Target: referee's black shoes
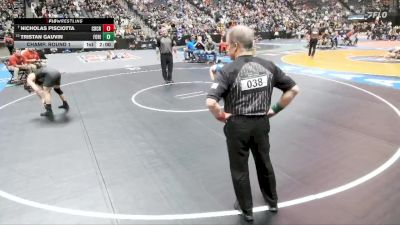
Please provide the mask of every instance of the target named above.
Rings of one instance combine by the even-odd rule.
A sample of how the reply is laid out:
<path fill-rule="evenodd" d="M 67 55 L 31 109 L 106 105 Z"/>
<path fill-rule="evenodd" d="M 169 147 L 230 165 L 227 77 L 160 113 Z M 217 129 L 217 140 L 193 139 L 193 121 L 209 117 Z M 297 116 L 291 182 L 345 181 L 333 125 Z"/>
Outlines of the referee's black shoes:
<path fill-rule="evenodd" d="M 269 211 L 273 213 L 277 213 L 278 211 L 278 206 L 276 205 L 270 205 L 269 207 Z"/>
<path fill-rule="evenodd" d="M 238 201 L 236 201 L 234 205 L 234 208 L 242 213 L 242 215 L 245 221 L 250 222 L 254 220 L 253 216 L 253 212 L 251 211 L 244 211 L 241 209 Z"/>
<path fill-rule="evenodd" d="M 278 212 L 278 208 L 277 203 L 276 201 L 270 201 L 269 199 L 265 199 L 266 202 L 269 207 L 268 211 L 273 212 L 271 213 L 276 213 Z"/>

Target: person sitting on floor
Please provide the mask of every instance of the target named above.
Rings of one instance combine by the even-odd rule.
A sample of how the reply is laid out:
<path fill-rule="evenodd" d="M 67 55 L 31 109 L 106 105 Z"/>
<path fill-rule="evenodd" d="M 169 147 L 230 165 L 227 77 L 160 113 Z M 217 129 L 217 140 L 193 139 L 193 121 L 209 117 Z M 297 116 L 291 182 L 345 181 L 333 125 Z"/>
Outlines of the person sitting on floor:
<path fill-rule="evenodd" d="M 108 50 L 106 58 L 108 60 L 116 59 L 118 57 L 110 50 Z"/>
<path fill-rule="evenodd" d="M 400 46 L 397 46 L 393 49 L 389 50 L 389 51 L 385 57 L 387 59 L 400 59 Z"/>

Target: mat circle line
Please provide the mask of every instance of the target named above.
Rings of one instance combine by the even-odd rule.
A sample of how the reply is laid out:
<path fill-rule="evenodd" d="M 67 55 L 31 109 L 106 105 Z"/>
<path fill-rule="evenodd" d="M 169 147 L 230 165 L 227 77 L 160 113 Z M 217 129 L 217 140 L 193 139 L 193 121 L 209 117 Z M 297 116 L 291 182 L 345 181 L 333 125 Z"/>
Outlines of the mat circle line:
<path fill-rule="evenodd" d="M 201 83 L 202 84 L 211 84 L 214 82 L 197 81 L 193 81 L 191 82 L 180 82 L 169 84 L 165 84 L 157 85 L 142 89 L 138 91 L 134 94 L 133 95 L 131 99 L 134 104 L 141 108 L 150 110 L 155 111 L 162 112 L 181 113 L 200 112 L 204 112 L 210 110 L 208 109 L 186 110 L 176 110 L 160 109 L 152 107 L 149 107 L 139 103 L 136 101 L 136 97 L 146 91 L 156 88 L 166 86 L 166 87 L 171 86 L 182 84 L 190 84 L 192 83 L 197 84 Z"/>

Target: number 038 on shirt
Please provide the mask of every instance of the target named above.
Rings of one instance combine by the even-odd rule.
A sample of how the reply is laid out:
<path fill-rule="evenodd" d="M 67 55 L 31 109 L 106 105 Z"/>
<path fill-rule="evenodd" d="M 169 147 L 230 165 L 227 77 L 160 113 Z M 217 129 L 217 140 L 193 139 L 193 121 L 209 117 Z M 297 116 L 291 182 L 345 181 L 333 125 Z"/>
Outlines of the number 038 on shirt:
<path fill-rule="evenodd" d="M 260 76 L 262 77 L 257 77 L 246 79 L 241 80 L 241 87 L 242 91 L 250 90 L 265 87 L 268 85 L 268 76 Z"/>

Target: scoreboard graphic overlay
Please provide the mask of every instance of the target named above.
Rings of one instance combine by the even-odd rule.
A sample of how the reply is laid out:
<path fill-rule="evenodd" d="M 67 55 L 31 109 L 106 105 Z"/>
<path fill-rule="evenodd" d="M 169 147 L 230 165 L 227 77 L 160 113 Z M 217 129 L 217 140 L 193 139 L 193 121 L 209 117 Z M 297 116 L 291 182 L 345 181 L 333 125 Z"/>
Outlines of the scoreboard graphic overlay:
<path fill-rule="evenodd" d="M 115 33 L 114 18 L 103 18 L 99 19 L 95 18 L 72 18 L 68 19 L 44 18 L 33 19 L 18 18 L 14 19 L 15 29 L 15 48 L 35 48 L 39 49 L 52 48 L 82 49 L 86 48 L 95 49 L 110 49 L 114 48 Z"/>

